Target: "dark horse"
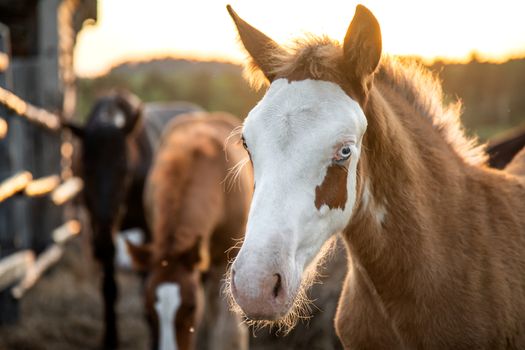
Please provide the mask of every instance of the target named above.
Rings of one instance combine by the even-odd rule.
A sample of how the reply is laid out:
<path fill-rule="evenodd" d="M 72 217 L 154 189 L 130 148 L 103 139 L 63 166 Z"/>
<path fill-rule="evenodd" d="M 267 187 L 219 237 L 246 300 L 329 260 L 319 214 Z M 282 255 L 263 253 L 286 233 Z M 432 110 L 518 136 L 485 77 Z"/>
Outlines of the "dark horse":
<path fill-rule="evenodd" d="M 521 149 L 525 147 L 525 126 L 520 128 L 514 129 L 502 137 L 489 141 L 487 149 L 487 153 L 489 154 L 489 165 L 494 168 L 501 169 L 505 168 L 506 166 Z"/>
<path fill-rule="evenodd" d="M 116 348 L 118 344 L 115 307 L 118 291 L 114 275 L 114 260 L 115 254 L 114 235 L 117 231 L 132 228 L 141 228 L 148 241 L 149 231 L 145 220 L 142 196 L 146 177 L 152 162 L 152 157 L 164 125 L 178 114 L 200 109 L 192 104 L 148 104 L 144 106 L 140 99 L 129 92 L 120 91 L 107 94 L 97 100 L 88 117 L 85 125 L 81 127 L 70 124 L 64 124 L 82 141 L 82 148 L 80 172 L 84 182 L 84 198 L 92 226 L 92 242 L 95 259 L 101 263 L 103 274 L 102 289 L 103 293 L 105 325 L 104 344 L 105 348 Z"/>

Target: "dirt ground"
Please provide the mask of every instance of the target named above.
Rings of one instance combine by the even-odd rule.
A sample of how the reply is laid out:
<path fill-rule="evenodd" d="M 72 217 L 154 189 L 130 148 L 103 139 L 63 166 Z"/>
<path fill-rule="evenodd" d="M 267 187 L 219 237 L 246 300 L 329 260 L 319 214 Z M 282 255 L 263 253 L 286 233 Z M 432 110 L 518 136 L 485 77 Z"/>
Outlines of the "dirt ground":
<path fill-rule="evenodd" d="M 60 262 L 47 273 L 21 300 L 21 318 L 17 325 L 0 328 L 0 350 L 44 350 L 99 349 L 102 336 L 102 302 L 98 287 L 99 283 L 99 272 L 89 255 L 82 247 L 82 238 L 78 238 L 68 244 L 65 255 Z M 260 330 L 250 340 L 250 348 L 255 350 L 270 349 L 291 349 L 328 350 L 341 348 L 333 329 L 333 317 L 339 294 L 339 286 L 344 275 L 344 269 L 334 269 L 333 265 L 344 265 L 344 254 L 337 254 L 324 272 L 331 271 L 332 278 L 325 281 L 325 285 L 317 285 L 310 294 L 318 308 L 314 308 L 314 317 L 307 323 L 300 323 L 287 337 L 271 335 L 267 330 Z M 142 302 L 140 294 L 141 284 L 140 280 L 134 273 L 122 271 L 117 276 L 120 292 L 118 307 L 118 323 L 121 339 L 121 349 L 149 349 L 149 336 L 147 326 L 143 317 Z"/>
<path fill-rule="evenodd" d="M 21 316 L 18 325 L 0 328 L 0 349 L 43 350 L 99 349 L 102 336 L 102 300 L 98 289 L 99 281 L 98 268 L 81 248 L 80 239 L 68 244 L 65 254 L 59 263 L 26 294 L 21 301 Z M 122 349 L 148 349 L 148 330 L 142 314 L 142 302 L 140 296 L 140 281 L 133 273 L 119 272 L 117 277 L 121 293 L 117 308 Z"/>

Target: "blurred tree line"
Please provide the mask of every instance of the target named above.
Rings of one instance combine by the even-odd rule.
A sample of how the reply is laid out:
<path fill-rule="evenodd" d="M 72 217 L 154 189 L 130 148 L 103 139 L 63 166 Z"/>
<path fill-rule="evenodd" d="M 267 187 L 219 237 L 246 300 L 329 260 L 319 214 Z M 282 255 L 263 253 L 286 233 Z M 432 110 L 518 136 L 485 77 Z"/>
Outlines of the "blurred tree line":
<path fill-rule="evenodd" d="M 194 102 L 211 111 L 218 110 L 228 111 L 243 119 L 262 96 L 263 91 L 254 92 L 242 77 L 242 68 L 234 64 L 219 62 L 203 62 L 180 59 L 165 58 L 144 62 L 122 64 L 114 68 L 106 75 L 93 79 L 79 79 L 79 99 L 77 109 L 77 115 L 79 119 L 85 118 L 94 100 L 98 95 L 113 88 L 126 88 L 135 93 L 145 101 L 163 101 L 182 100 Z M 502 131 L 525 123 L 525 59 L 514 59 L 501 64 L 481 62 L 477 59 L 476 55 L 472 55 L 470 62 L 466 64 L 454 64 L 437 61 L 428 68 L 438 73 L 442 81 L 444 90 L 448 100 L 461 99 L 463 103 L 463 112 L 462 119 L 468 131 L 477 134 L 483 139 L 489 138 Z"/>
<path fill-rule="evenodd" d="M 441 61 L 435 62 L 430 68 L 438 73 L 442 81 L 444 91 L 449 99 L 460 99 L 463 104 L 462 120 L 469 130 L 476 133 L 482 138 L 487 138 L 505 130 L 525 123 L 525 59 L 513 59 L 501 64 L 484 62 L 480 62 L 476 54 L 472 54 L 469 64 L 448 64 Z"/>
<path fill-rule="evenodd" d="M 122 64 L 114 68 L 106 75 L 93 79 L 79 79 L 79 98 L 77 106 L 77 117 L 81 120 L 85 118 L 97 96 L 115 88 L 125 88 L 135 93 L 145 102 L 156 101 L 171 101 L 180 100 L 193 102 L 210 111 L 227 111 L 241 118 L 245 117 L 250 110 L 262 96 L 263 92 L 254 92 L 242 77 L 242 70 L 240 66 L 229 63 L 217 62 L 205 62 L 166 58 L 143 62 Z"/>

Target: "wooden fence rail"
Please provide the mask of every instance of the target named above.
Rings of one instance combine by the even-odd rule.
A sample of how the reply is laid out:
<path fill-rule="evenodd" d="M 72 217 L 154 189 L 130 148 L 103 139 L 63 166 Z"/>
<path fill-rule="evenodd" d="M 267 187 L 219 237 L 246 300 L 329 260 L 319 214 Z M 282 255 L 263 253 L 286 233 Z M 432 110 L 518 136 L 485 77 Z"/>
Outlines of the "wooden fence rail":
<path fill-rule="evenodd" d="M 72 177 L 68 179 L 54 190 L 51 195 L 51 199 L 55 205 L 61 205 L 70 200 L 78 194 L 83 188 L 83 182 L 81 178 L 76 177 Z"/>
<path fill-rule="evenodd" d="M 0 203 L 11 197 L 19 192 L 24 190 L 29 183 L 31 182 L 32 178 L 32 174 L 26 170 L 21 172 L 17 173 L 6 179 L 0 183 Z"/>
<path fill-rule="evenodd" d="M 0 260 L 0 291 L 18 282 L 11 290 L 14 298 L 19 299 L 35 284 L 45 271 L 58 261 L 63 254 L 63 245 L 81 232 L 81 223 L 77 220 L 70 220 L 54 230 L 52 236 L 55 243 L 51 245 L 42 253 L 36 257 L 32 250 L 19 251 Z"/>
<path fill-rule="evenodd" d="M 72 177 L 60 184 L 60 177 L 57 175 L 53 175 L 34 180 L 31 173 L 27 171 L 23 171 L 15 174 L 0 183 L 0 203 L 17 194 L 22 193 L 29 197 L 36 197 L 43 196 L 47 194 L 51 194 L 51 200 L 57 206 L 62 205 L 75 197 L 83 188 L 83 180 L 77 177 Z"/>
<path fill-rule="evenodd" d="M 53 241 L 57 244 L 63 244 L 72 238 L 80 233 L 81 229 L 81 223 L 77 220 L 70 220 L 61 226 L 54 230 L 52 235 Z"/>
<path fill-rule="evenodd" d="M 7 134 L 8 130 L 8 125 L 4 118 L 0 118 L 0 140 L 4 138 Z"/>
<path fill-rule="evenodd" d="M 38 280 L 43 274 L 47 270 L 57 262 L 59 261 L 63 254 L 63 246 L 56 244 L 49 247 L 39 255 L 34 264 L 32 264 L 25 274 L 23 278 L 11 291 L 12 294 L 15 299 L 19 299 L 23 297 L 26 292 L 35 285 Z"/>
<path fill-rule="evenodd" d="M 62 124 L 61 119 L 58 115 L 41 108 L 35 106 L 27 102 L 12 92 L 0 86 L 0 103 L 8 109 L 12 111 L 17 115 L 25 118 L 31 122 L 52 131 L 57 131 L 61 130 L 61 126 Z"/>
<path fill-rule="evenodd" d="M 3 72 L 7 70 L 9 66 L 9 57 L 6 53 L 2 52 L 0 52 L 0 72 Z"/>
<path fill-rule="evenodd" d="M 43 196 L 48 194 L 55 190 L 60 184 L 60 177 L 57 175 L 51 175 L 43 178 L 35 179 L 28 183 L 24 191 L 25 195 L 30 197 L 34 197 Z"/>
<path fill-rule="evenodd" d="M 23 250 L 25 251 L 20 251 L 6 257 L 0 261 L 0 290 L 2 290 L 15 282 L 24 276 L 28 270 L 29 266 L 33 264 L 35 259 L 35 255 L 33 251 L 29 250 Z"/>

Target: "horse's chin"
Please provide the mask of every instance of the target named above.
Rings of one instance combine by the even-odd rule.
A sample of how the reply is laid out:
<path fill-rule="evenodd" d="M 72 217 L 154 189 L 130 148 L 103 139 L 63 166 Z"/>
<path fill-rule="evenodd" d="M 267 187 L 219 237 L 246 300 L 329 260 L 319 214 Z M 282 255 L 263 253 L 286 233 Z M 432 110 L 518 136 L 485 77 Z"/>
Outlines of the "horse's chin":
<path fill-rule="evenodd" d="M 293 310 L 296 300 L 298 292 L 292 293 L 294 294 L 289 294 L 290 298 L 286 301 L 284 305 L 274 308 L 271 313 L 261 314 L 248 314 L 242 310 L 247 320 L 257 322 L 265 322 L 278 323 L 289 316 L 289 315 Z"/>
<path fill-rule="evenodd" d="M 274 322 L 278 322 L 286 316 L 289 310 L 286 311 L 286 312 L 274 314 L 272 315 L 256 315 L 258 314 L 249 315 L 245 313 L 244 314 L 248 322 L 263 322 L 261 323 L 268 322 L 272 323 Z"/>

